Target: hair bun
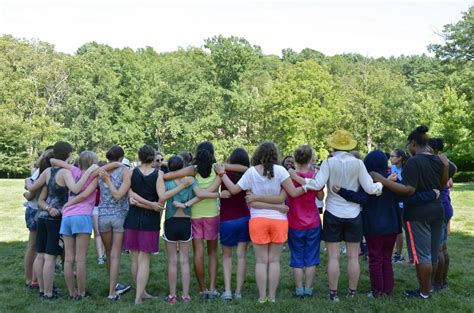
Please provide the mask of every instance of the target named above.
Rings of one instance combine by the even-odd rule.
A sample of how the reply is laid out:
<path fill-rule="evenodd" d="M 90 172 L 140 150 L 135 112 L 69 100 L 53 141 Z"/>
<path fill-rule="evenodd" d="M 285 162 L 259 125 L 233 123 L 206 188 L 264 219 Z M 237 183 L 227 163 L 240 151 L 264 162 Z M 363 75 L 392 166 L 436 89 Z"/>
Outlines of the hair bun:
<path fill-rule="evenodd" d="M 428 128 L 427 126 L 423 125 L 419 126 L 416 129 L 417 132 L 420 133 L 427 133 L 429 129 Z"/>

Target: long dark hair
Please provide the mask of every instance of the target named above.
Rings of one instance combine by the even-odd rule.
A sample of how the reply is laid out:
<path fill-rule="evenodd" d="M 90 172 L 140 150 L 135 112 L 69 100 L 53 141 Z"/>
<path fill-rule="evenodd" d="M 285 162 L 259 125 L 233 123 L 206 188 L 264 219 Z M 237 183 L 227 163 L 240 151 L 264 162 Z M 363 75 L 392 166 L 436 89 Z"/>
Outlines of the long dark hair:
<path fill-rule="evenodd" d="M 201 177 L 205 178 L 209 177 L 212 172 L 212 165 L 217 162 L 214 156 L 214 148 L 211 142 L 207 141 L 200 143 L 197 147 L 196 151 L 196 155 L 194 163 L 196 166 L 196 170 L 200 175 Z"/>
<path fill-rule="evenodd" d="M 278 164 L 278 150 L 273 142 L 264 142 L 258 146 L 253 155 L 252 160 L 252 165 L 256 166 L 257 165 L 262 164 L 264 169 L 263 171 L 263 175 L 270 179 L 274 177 L 273 165 Z"/>
<path fill-rule="evenodd" d="M 250 160 L 248 154 L 246 150 L 242 148 L 237 148 L 232 151 L 232 152 L 228 159 L 227 158 L 227 163 L 232 164 L 237 164 L 245 166 L 250 167 Z M 232 173 L 234 178 L 237 180 L 241 178 L 243 174 L 244 173 L 239 173 L 236 172 Z"/>

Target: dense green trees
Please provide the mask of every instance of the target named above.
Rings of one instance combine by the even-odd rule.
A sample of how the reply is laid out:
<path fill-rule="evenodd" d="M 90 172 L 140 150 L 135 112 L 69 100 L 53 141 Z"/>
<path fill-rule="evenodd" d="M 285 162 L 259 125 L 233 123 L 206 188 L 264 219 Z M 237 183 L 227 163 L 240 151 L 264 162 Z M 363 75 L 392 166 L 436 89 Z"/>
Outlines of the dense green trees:
<path fill-rule="evenodd" d="M 425 123 L 430 126 L 433 135 L 445 137 L 448 155 L 464 168 L 473 167 L 474 144 L 472 138 L 474 124 L 473 107 L 473 11 L 472 7 L 458 23 L 446 26 L 443 32 L 446 44 L 429 46 L 436 57 L 423 55 L 373 59 L 355 54 L 328 56 L 309 48 L 299 52 L 284 48 L 281 57 L 263 55 L 261 49 L 243 38 L 218 36 L 204 40 L 203 48 L 190 48 L 161 54 L 148 47 L 134 51 L 130 49 L 117 49 L 93 42 L 84 44 L 74 55 L 59 54 L 50 43 L 17 39 L 7 35 L 0 37 L 0 175 L 15 175 L 28 172 L 29 165 L 40 150 L 59 139 L 70 141 L 77 150 L 93 149 L 103 156 L 108 147 L 116 143 L 124 147 L 128 158 L 134 159 L 137 148 L 146 142 L 169 154 L 185 149 L 192 150 L 197 142 L 207 139 L 214 141 L 219 159 L 225 157 L 232 147 L 241 146 L 251 150 L 260 142 L 267 139 L 275 141 L 284 154 L 289 153 L 299 144 L 308 143 L 314 146 L 322 158 L 327 156 L 326 137 L 338 127 L 353 131 L 358 140 L 358 149 L 363 152 L 376 148 L 387 150 L 396 147 L 403 147 L 406 134 L 418 124 Z"/>

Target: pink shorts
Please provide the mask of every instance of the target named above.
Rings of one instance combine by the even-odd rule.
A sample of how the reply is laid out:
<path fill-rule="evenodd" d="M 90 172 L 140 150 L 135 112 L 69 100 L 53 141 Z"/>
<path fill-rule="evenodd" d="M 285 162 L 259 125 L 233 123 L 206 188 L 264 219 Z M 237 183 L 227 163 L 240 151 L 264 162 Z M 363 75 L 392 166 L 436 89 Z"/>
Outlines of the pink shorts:
<path fill-rule="evenodd" d="M 136 251 L 140 251 L 150 253 L 155 253 L 159 251 L 159 231 L 147 231 L 131 229 L 125 229 L 124 233 L 123 246 L 124 250 Z"/>
<path fill-rule="evenodd" d="M 193 239 L 214 240 L 218 240 L 219 228 L 219 216 L 208 218 L 192 218 L 192 235 Z"/>

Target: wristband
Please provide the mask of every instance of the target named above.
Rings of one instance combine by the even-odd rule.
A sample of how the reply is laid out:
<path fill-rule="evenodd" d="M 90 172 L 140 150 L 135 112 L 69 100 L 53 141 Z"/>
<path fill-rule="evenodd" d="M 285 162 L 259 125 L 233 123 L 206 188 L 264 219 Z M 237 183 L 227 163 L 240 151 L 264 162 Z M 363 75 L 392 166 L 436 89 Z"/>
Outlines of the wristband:
<path fill-rule="evenodd" d="M 185 209 L 189 209 L 190 207 L 187 202 L 185 204 L 184 202 Z"/>
<path fill-rule="evenodd" d="M 221 178 L 227 173 L 223 172 L 225 173 L 220 173 L 217 175 Z"/>

